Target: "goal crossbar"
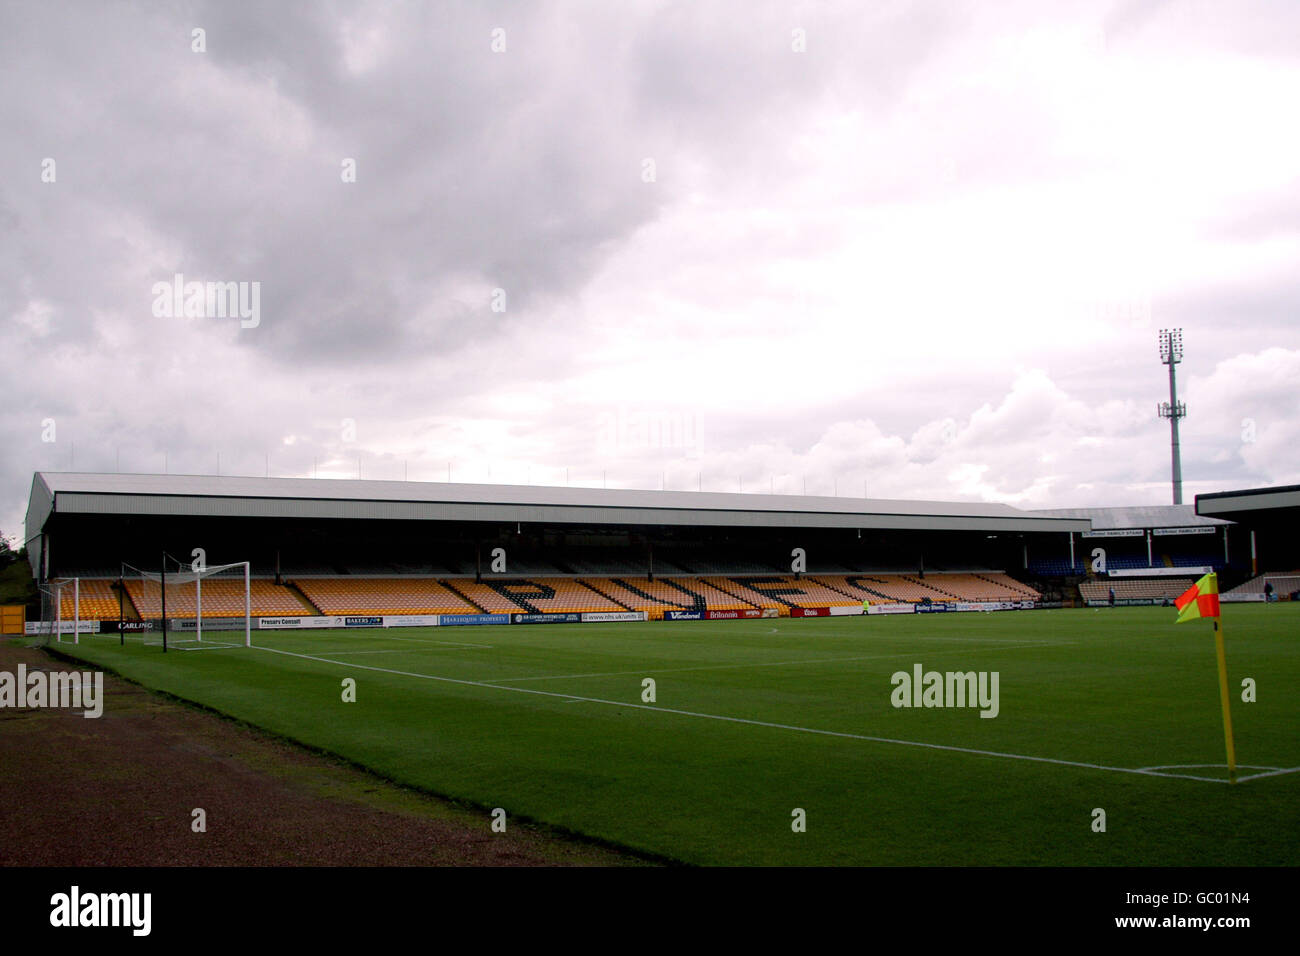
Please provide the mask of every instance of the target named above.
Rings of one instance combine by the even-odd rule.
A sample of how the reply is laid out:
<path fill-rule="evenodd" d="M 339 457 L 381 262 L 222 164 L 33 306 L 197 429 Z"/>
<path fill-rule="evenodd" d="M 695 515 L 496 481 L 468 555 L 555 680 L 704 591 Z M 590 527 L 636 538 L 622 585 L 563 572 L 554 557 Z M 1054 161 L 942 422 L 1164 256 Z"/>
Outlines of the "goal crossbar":
<path fill-rule="evenodd" d="M 62 608 L 64 589 L 71 588 L 73 596 L 73 615 L 71 623 L 72 643 L 79 644 L 80 624 L 80 578 L 52 578 L 40 586 L 41 598 L 49 597 L 49 606 L 48 611 L 43 607 L 41 617 L 41 629 L 47 637 L 52 634 L 56 643 L 62 643 L 64 621 Z"/>
<path fill-rule="evenodd" d="M 193 583 L 195 590 L 195 642 L 203 645 L 203 610 L 202 601 L 203 581 L 211 576 L 242 568 L 244 608 L 244 647 L 251 647 L 251 562 L 244 561 L 187 570 L 152 572 L 123 563 L 122 572 L 124 579 L 128 571 L 133 577 L 159 585 L 162 611 L 162 646 L 166 652 L 168 645 L 168 619 L 166 609 L 167 588 Z M 234 646 L 225 642 L 209 640 L 209 644 L 214 647 L 221 646 Z"/>

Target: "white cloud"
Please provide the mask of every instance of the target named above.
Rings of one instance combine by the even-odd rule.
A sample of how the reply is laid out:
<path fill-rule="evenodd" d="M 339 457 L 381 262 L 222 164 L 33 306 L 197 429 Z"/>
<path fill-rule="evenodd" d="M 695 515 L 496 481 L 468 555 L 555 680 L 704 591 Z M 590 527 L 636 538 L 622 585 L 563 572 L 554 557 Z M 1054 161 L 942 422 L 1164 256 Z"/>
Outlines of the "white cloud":
<path fill-rule="evenodd" d="M 1153 343 L 1159 326 L 1184 325 L 1189 352 L 1181 370 L 1186 493 L 1297 480 L 1300 232 L 1294 222 L 1300 130 L 1282 121 L 1300 94 L 1300 58 L 1286 41 L 1300 23 L 1294 6 L 1236 5 L 1231 16 L 1187 1 L 1095 11 L 1032 4 L 820 4 L 795 10 L 749 5 L 601 8 L 474 6 L 436 15 L 420 5 L 256 8 L 199 5 L 210 52 L 188 52 L 189 15 L 145 8 L 68 20 L 33 6 L 0 13 L 12 57 L 0 62 L 3 186 L 0 196 L 0 306 L 13 401 L 0 413 L 0 529 L 18 524 L 34 469 L 78 468 L 211 471 L 288 474 L 354 474 L 439 479 L 558 482 L 715 489 L 994 500 L 1039 507 L 1167 501 L 1168 427 L 1154 415 L 1166 388 Z M 195 278 L 263 282 L 263 325 L 152 319 L 149 287 L 179 271 Z M 808 53 L 789 52 L 791 16 L 809 31 Z M 509 54 L 490 53 L 488 29 L 509 25 Z M 40 159 L 58 158 L 59 182 L 39 182 Z M 339 182 L 340 159 L 358 158 L 358 183 Z M 42 444 L 37 422 L 57 419 L 59 442 Z M 493 287 L 508 289 L 507 313 L 487 308 Z M 658 182 L 640 181 L 642 157 L 656 158 Z M 356 441 L 341 438 L 342 419 L 357 421 Z"/>

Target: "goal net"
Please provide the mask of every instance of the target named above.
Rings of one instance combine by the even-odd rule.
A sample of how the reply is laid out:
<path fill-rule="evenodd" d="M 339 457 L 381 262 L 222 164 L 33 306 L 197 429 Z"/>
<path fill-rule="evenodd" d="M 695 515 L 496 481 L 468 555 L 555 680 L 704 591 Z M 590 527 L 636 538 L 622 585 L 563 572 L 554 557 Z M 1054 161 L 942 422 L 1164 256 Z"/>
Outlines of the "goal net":
<path fill-rule="evenodd" d="M 152 571 L 123 564 L 122 584 L 139 618 L 139 622 L 123 622 L 123 630 L 137 630 L 144 644 L 180 650 L 219 649 L 251 645 L 250 564 L 246 562 L 196 567 L 168 560 L 162 570 Z"/>
<path fill-rule="evenodd" d="M 41 606 L 38 633 L 43 644 L 53 641 L 79 643 L 79 634 L 81 619 L 80 580 L 76 578 L 49 579 L 38 586 L 41 599 Z"/>

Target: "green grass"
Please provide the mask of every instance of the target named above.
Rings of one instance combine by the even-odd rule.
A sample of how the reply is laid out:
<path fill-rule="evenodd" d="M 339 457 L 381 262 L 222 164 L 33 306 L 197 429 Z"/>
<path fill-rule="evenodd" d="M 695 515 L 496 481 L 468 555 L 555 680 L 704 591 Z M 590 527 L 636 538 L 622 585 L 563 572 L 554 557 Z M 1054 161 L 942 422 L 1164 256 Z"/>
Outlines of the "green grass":
<path fill-rule="evenodd" d="M 327 663 L 256 648 L 183 653 L 96 637 L 59 647 L 138 681 L 364 765 L 399 782 L 678 860 L 702 864 L 1027 865 L 1295 865 L 1300 859 L 1294 811 L 1300 803 L 1300 772 L 1227 784 L 1098 768 L 1210 765 L 1176 772 L 1226 778 L 1213 634 L 1208 622 L 1174 625 L 1171 609 L 1137 608 L 737 622 L 555 625 L 255 633 L 264 647 L 330 659 Z M 1226 630 L 1238 758 L 1243 765 L 1300 768 L 1300 604 L 1226 606 Z M 984 720 L 976 709 L 895 709 L 890 676 L 919 662 L 927 669 L 1000 672 L 1000 715 Z M 1067 761 L 1051 763 L 859 738 L 873 737 Z M 657 680 L 657 702 L 641 703 L 643 677 Z M 1241 702 L 1241 680 L 1257 681 L 1258 702 Z M 341 702 L 341 680 L 357 680 L 357 702 Z M 807 832 L 791 832 L 792 809 L 806 810 Z M 1092 832 L 1094 807 L 1106 812 L 1106 833 Z"/>

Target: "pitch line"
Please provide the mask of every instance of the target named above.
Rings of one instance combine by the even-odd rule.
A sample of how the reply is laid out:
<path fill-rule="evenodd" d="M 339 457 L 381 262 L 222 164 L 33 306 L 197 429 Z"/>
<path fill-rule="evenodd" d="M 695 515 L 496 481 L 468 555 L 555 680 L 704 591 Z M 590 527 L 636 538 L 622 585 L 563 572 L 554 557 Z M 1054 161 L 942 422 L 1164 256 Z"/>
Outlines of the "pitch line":
<path fill-rule="evenodd" d="M 704 665 L 681 668 L 646 668 L 630 671 L 491 679 L 484 682 L 492 684 L 503 684 L 527 681 L 553 680 L 674 673 L 679 673 L 710 670 L 767 667 L 877 660 L 916 656 L 914 651 L 893 654 L 786 661 Z M 925 656 L 937 656 L 947 653 L 972 653 L 983 651 L 1006 649 L 1004 644 L 996 647 L 978 647 L 967 650 L 935 651 Z M 1049 642 L 1027 642 L 1016 645 L 1022 647 L 1058 646 Z"/>
<path fill-rule="evenodd" d="M 1284 768 L 1272 769 L 1267 772 L 1254 774 L 1247 777 L 1238 777 L 1238 783 L 1245 781 L 1300 772 L 1300 767 L 1293 767 L 1291 768 Z"/>
<path fill-rule="evenodd" d="M 1163 765 L 1141 768 L 1142 770 L 1158 776 L 1189 776 L 1193 779 L 1204 780 L 1212 782 L 1225 782 L 1219 778 L 1163 773 L 1167 770 L 1188 769 L 1218 769 L 1227 770 L 1227 764 L 1197 764 L 1195 765 Z M 1237 777 L 1238 782 L 1293 773 L 1300 772 L 1300 767 L 1280 768 L 1257 765 L 1245 765 L 1237 764 L 1237 770 L 1258 770 L 1266 772 Z"/>
<path fill-rule="evenodd" d="M 743 718 L 568 694 L 411 672 L 333 660 L 326 658 L 266 647 L 254 647 L 260 650 L 339 666 L 466 686 L 478 687 L 559 699 L 565 702 L 585 702 L 781 730 L 831 737 L 1023 761 L 1144 776 L 1177 777 L 1204 782 L 1228 784 L 1229 781 L 1183 774 L 1156 773 L 1148 769 L 1120 767 L 1045 757 L 849 733 Z"/>

